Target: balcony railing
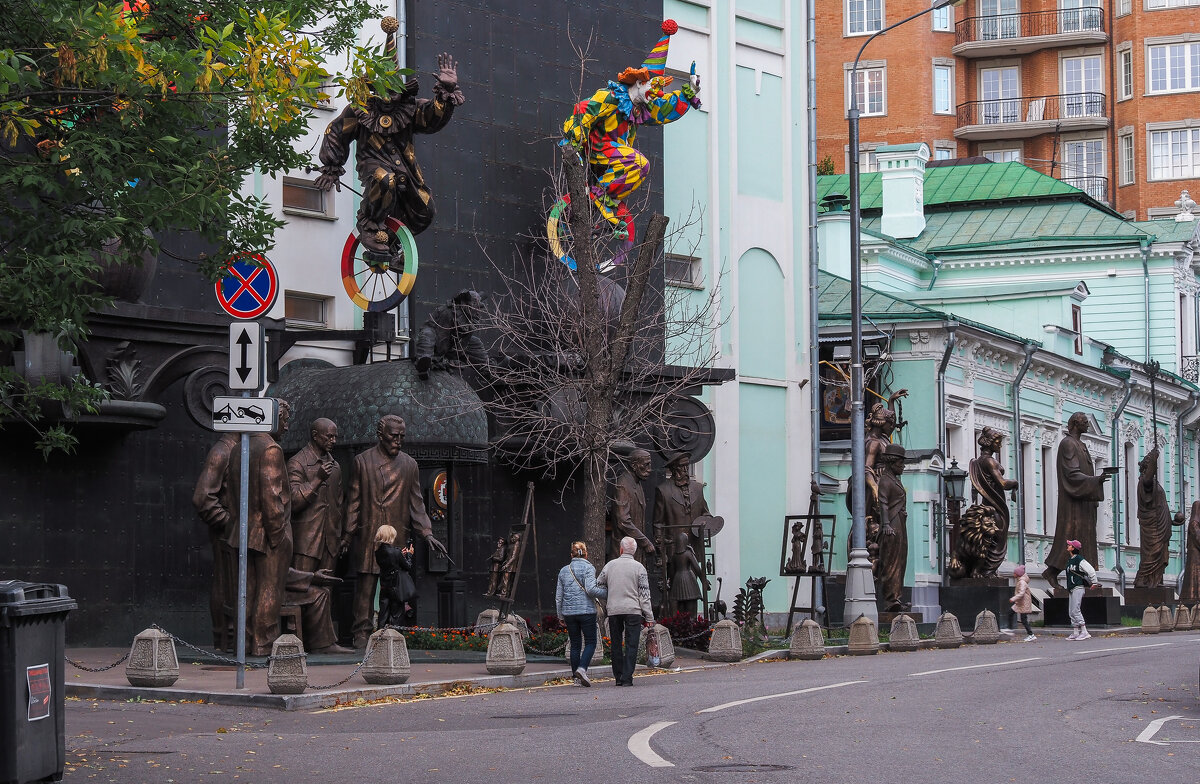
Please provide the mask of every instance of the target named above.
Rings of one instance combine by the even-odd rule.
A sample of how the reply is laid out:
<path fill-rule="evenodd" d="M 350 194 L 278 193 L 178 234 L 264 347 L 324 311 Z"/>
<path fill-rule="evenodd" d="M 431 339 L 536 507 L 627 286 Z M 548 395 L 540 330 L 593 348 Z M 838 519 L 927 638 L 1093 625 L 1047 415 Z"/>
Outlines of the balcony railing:
<path fill-rule="evenodd" d="M 1086 176 L 1065 176 L 1061 178 L 1062 181 L 1085 192 L 1094 199 L 1103 203 L 1108 203 L 1108 177 L 1088 175 Z"/>
<path fill-rule="evenodd" d="M 1104 93 L 1087 92 L 1081 93 L 972 101 L 961 104 L 957 107 L 957 126 L 1010 124 L 1106 117 Z"/>
<path fill-rule="evenodd" d="M 1104 33 L 1104 21 L 1102 8 L 1085 8 L 980 16 L 963 19 L 956 24 L 956 45 L 985 41 L 991 41 L 1092 32 Z"/>

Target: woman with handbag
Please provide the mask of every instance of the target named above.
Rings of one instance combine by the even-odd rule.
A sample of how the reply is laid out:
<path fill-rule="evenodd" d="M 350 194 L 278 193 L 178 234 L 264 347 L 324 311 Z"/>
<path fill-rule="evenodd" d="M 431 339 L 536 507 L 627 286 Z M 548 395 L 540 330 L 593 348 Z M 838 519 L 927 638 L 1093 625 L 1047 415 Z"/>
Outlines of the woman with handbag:
<path fill-rule="evenodd" d="M 587 548 L 584 542 L 571 543 L 571 562 L 562 568 L 558 576 L 556 591 L 556 613 L 567 629 L 570 647 L 570 663 L 575 683 L 587 687 L 591 686 L 588 670 L 597 645 L 597 607 L 594 600 L 606 598 L 607 592 L 605 588 L 596 584 L 596 573 L 594 567 L 587 559 Z"/>

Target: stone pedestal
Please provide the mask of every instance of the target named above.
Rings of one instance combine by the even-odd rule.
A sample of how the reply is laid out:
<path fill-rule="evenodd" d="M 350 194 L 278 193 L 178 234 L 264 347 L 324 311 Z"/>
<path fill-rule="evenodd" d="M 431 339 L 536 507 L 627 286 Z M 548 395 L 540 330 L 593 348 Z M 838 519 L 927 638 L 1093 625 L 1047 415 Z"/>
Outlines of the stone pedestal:
<path fill-rule="evenodd" d="M 522 673 L 526 665 L 526 661 L 521 632 L 515 625 L 505 622 L 494 628 L 490 635 L 485 664 L 488 673 L 494 675 L 517 675 Z"/>
<path fill-rule="evenodd" d="M 823 631 L 820 625 L 811 619 L 807 619 L 794 628 L 790 644 L 788 657 L 792 659 L 813 660 L 823 659 L 825 652 Z"/>
<path fill-rule="evenodd" d="M 874 622 L 863 614 L 850 625 L 848 648 L 850 655 L 869 655 L 877 653 L 879 649 L 879 642 L 877 628 Z"/>
<path fill-rule="evenodd" d="M 1081 610 L 1086 624 L 1096 625 L 1119 626 L 1121 622 L 1121 608 L 1120 599 L 1111 588 L 1101 588 L 1097 589 L 1087 588 L 1081 603 Z M 1060 588 L 1055 590 L 1054 595 L 1043 602 L 1044 622 L 1046 626 L 1072 626 L 1068 612 L 1069 597 L 1065 589 Z"/>
<path fill-rule="evenodd" d="M 714 625 L 711 634 L 707 656 L 710 660 L 726 662 L 736 662 L 742 660 L 742 642 L 740 630 L 736 622 L 726 618 Z"/>
<path fill-rule="evenodd" d="M 481 636 L 487 636 L 499 623 L 499 611 L 496 609 L 486 609 L 477 616 L 474 627 L 474 633 Z"/>
<path fill-rule="evenodd" d="M 948 612 L 959 618 L 976 618 L 981 611 L 988 610 L 998 619 L 1006 619 L 1011 606 L 1008 600 L 1014 592 L 1005 578 L 975 578 L 973 579 L 951 579 L 948 585 L 942 587 L 939 594 L 939 602 L 943 612 Z"/>
<path fill-rule="evenodd" d="M 308 684 L 308 674 L 306 656 L 300 639 L 292 634 L 283 634 L 275 640 L 272 647 L 271 658 L 268 665 L 267 681 L 270 692 L 276 694 L 299 694 L 304 692 Z"/>
<path fill-rule="evenodd" d="M 126 677 L 130 685 L 140 687 L 165 687 L 173 685 L 179 677 L 180 671 L 173 639 L 170 635 L 156 629 L 151 628 L 143 631 L 134 638 L 125 670 Z"/>
<path fill-rule="evenodd" d="M 953 613 L 943 612 L 937 622 L 935 633 L 935 643 L 938 648 L 957 648 L 963 644 L 963 638 L 957 617 Z"/>
<path fill-rule="evenodd" d="M 989 610 L 983 610 L 976 616 L 975 627 L 972 637 L 972 642 L 977 645 L 994 644 L 1000 639 L 1000 635 L 996 616 Z"/>
<path fill-rule="evenodd" d="M 1141 628 L 1141 633 L 1146 634 L 1157 634 L 1160 630 L 1160 623 L 1159 614 L 1157 608 L 1151 607 L 1147 607 L 1143 612 Z"/>
<path fill-rule="evenodd" d="M 1160 632 L 1170 632 L 1174 630 L 1174 616 L 1170 607 L 1166 605 L 1159 606 L 1159 620 Z"/>
<path fill-rule="evenodd" d="M 375 685 L 393 685 L 406 683 L 411 674 L 411 665 L 405 637 L 394 629 L 382 629 L 372 634 L 368 641 L 362 673 L 363 678 L 367 683 Z"/>
<path fill-rule="evenodd" d="M 1138 606 L 1143 607 L 1160 605 L 1175 602 L 1176 598 L 1174 589 L 1164 586 L 1154 588 L 1136 587 L 1127 588 L 1124 595 L 1124 602 L 1126 606 Z"/>
<path fill-rule="evenodd" d="M 1179 631 L 1185 631 L 1193 629 L 1192 613 L 1185 605 L 1181 604 L 1176 607 L 1174 630 Z"/>
<path fill-rule="evenodd" d="M 917 650 L 919 646 L 919 635 L 917 626 L 913 618 L 904 614 L 900 614 L 892 620 L 889 633 L 889 650 L 896 652 Z"/>
<path fill-rule="evenodd" d="M 656 623 L 651 629 L 643 631 L 639 638 L 638 662 L 650 667 L 648 659 L 648 640 L 652 634 L 656 637 L 659 648 L 659 668 L 667 669 L 673 665 L 675 658 L 675 653 L 669 630 L 665 626 Z"/>

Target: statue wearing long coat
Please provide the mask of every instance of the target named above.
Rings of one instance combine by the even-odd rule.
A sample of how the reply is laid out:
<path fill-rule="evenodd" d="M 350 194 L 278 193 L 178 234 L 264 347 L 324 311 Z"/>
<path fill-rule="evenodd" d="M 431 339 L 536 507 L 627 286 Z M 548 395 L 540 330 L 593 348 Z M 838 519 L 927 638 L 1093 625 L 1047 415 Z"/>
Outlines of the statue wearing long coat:
<path fill-rule="evenodd" d="M 885 610 L 890 611 L 905 609 L 902 599 L 902 593 L 908 554 L 907 513 L 907 494 L 898 474 L 885 463 L 878 471 L 877 478 L 879 508 L 881 516 L 877 540 L 879 545 L 875 576 L 878 592 L 882 599 Z M 887 533 L 887 526 L 891 526 L 891 533 Z"/>
<path fill-rule="evenodd" d="M 1060 443 L 1057 458 L 1058 497 L 1056 526 L 1052 548 L 1045 560 L 1046 565 L 1060 571 L 1065 570 L 1067 563 L 1066 542 L 1076 538 L 1081 544 L 1083 558 L 1092 564 L 1097 564 L 1097 506 L 1104 498 L 1103 477 L 1095 475 L 1094 465 L 1087 448 L 1080 438 L 1068 432 Z"/>
<path fill-rule="evenodd" d="M 1180 600 L 1191 603 L 1200 601 L 1200 501 L 1195 501 L 1192 506 L 1187 526 L 1185 568 L 1180 587 Z"/>
<path fill-rule="evenodd" d="M 1148 455 L 1147 465 L 1143 466 L 1137 488 L 1137 514 L 1140 536 L 1140 564 L 1133 583 L 1137 587 L 1157 588 L 1162 586 L 1164 573 L 1168 563 L 1170 542 L 1174 525 L 1182 524 L 1182 517 L 1173 522 L 1165 490 L 1157 478 L 1157 455 L 1151 464 Z"/>
<path fill-rule="evenodd" d="M 609 510 L 609 519 L 611 530 L 609 546 L 609 557 L 614 558 L 620 555 L 620 540 L 628 535 L 637 541 L 638 548 L 634 556 L 639 563 L 645 563 L 645 556 L 652 544 L 645 532 L 645 497 L 642 483 L 628 470 L 620 475 L 614 483 Z"/>
<path fill-rule="evenodd" d="M 287 462 L 292 508 L 293 552 L 293 566 L 304 571 L 314 571 L 320 568 L 334 568 L 344 535 L 342 508 L 343 495 L 341 466 L 335 462 L 331 474 L 322 482 L 317 471 L 322 462 L 321 454 L 310 442 Z"/>

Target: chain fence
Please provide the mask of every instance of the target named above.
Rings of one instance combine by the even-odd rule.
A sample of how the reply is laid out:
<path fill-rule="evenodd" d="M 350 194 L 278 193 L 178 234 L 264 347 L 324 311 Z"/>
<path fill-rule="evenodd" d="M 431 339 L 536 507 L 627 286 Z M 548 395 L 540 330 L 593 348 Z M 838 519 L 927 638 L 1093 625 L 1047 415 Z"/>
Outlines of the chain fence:
<path fill-rule="evenodd" d="M 127 652 L 116 661 L 110 664 L 98 667 L 89 667 L 68 657 L 64 657 L 67 664 L 80 670 L 91 673 L 97 673 L 110 670 L 124 663 L 129 657 L 131 653 Z"/>

